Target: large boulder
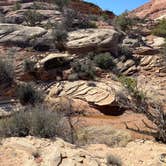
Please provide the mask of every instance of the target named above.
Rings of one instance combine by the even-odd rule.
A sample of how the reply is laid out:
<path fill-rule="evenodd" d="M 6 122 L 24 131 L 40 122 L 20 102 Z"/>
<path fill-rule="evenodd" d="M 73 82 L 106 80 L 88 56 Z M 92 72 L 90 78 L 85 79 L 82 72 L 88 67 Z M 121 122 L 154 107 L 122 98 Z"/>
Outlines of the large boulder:
<path fill-rule="evenodd" d="M 46 100 L 52 103 L 60 101 L 57 99 L 59 98 L 66 97 L 72 99 L 79 99 L 84 101 L 92 105 L 99 106 L 99 107 L 106 106 L 115 106 L 117 103 L 118 95 L 121 94 L 120 96 L 126 99 L 129 99 L 129 96 L 126 90 L 125 89 L 119 82 L 115 81 L 105 82 L 101 82 L 81 81 L 77 81 L 73 82 L 63 81 L 64 82 L 59 82 L 57 83 L 51 88 Z"/>
<path fill-rule="evenodd" d="M 82 29 L 84 30 L 79 30 L 71 32 L 68 35 L 68 41 L 66 44 L 66 48 L 69 52 L 74 53 L 84 53 L 92 51 L 100 52 L 101 51 L 109 51 L 115 54 L 117 54 L 117 49 L 119 37 L 120 36 L 118 32 L 112 29 Z"/>
<path fill-rule="evenodd" d="M 30 44 L 30 40 L 41 36 L 48 32 L 44 29 L 40 27 L 31 27 L 25 26 L 14 24 L 0 24 L 0 43 L 5 44 L 11 44 L 15 45 L 26 46 Z"/>

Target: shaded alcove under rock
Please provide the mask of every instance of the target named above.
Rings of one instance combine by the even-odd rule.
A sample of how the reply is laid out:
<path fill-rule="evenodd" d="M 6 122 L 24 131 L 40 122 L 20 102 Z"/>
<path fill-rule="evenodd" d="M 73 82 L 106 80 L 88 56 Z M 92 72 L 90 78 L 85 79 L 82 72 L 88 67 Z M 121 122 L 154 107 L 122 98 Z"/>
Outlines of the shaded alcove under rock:
<path fill-rule="evenodd" d="M 119 116 L 123 114 L 126 110 L 125 108 L 122 108 L 118 106 L 105 105 L 107 106 L 94 106 L 94 108 L 95 108 L 105 115 L 110 116 Z"/>
<path fill-rule="evenodd" d="M 44 63 L 44 68 L 47 72 L 49 70 L 61 68 L 66 69 L 70 68 L 70 62 L 63 60 L 65 59 L 59 58 L 54 58 L 52 59 L 51 59 Z"/>

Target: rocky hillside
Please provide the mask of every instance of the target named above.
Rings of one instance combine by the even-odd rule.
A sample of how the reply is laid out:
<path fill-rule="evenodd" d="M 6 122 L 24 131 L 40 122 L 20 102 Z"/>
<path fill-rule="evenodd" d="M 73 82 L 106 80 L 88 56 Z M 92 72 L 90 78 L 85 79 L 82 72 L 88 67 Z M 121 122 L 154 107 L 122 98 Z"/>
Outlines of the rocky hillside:
<path fill-rule="evenodd" d="M 129 166 L 165 165 L 165 145 L 156 142 L 166 143 L 166 120 L 165 116 L 166 106 L 166 70 L 165 21 L 158 24 L 155 20 L 161 4 L 155 4 L 151 13 L 146 10 L 153 6 L 154 0 L 143 7 L 146 11 L 143 16 L 137 8 L 138 16 L 152 18 L 144 20 L 129 16 L 127 13 L 115 18 L 113 12 L 103 11 L 97 6 L 93 4 L 74 0 L 70 3 L 65 0 L 60 1 L 55 0 L 56 4 L 45 1 L 24 1 L 12 0 L 10 1 L 1 1 L 0 12 L 0 138 L 3 137 L 0 149 L 0 163 L 5 166 L 12 165 L 51 165 L 83 165 L 87 166 L 124 165 Z"/>
<path fill-rule="evenodd" d="M 144 18 L 157 19 L 161 18 L 165 18 L 166 16 L 166 1 L 164 0 L 149 0 L 151 1 L 138 8 L 133 11 L 132 10 L 132 14 L 134 14 L 139 17 Z"/>
<path fill-rule="evenodd" d="M 87 14 L 98 15 L 98 16 L 105 15 L 109 15 L 107 16 L 111 18 L 111 19 L 115 17 L 115 14 L 113 12 L 109 11 L 104 11 L 99 7 L 96 5 L 92 3 L 87 2 L 80 0 L 72 0 L 70 3 L 70 7 L 76 10 L 81 12 L 82 13 Z M 30 2 L 34 2 L 34 0 L 28 0 L 24 1 L 16 0 L 0 0 L 0 6 L 5 6 L 14 4 L 18 2 L 23 2 L 25 3 Z M 50 1 L 46 1 L 44 2 L 48 2 Z"/>

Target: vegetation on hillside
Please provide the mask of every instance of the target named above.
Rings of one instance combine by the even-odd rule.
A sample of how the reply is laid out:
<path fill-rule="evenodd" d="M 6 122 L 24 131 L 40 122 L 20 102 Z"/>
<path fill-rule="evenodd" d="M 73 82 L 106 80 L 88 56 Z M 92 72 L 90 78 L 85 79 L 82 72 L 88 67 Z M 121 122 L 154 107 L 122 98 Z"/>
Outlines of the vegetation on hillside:
<path fill-rule="evenodd" d="M 164 20 L 159 21 L 158 25 L 152 30 L 152 32 L 154 35 L 166 38 L 166 19 L 162 19 Z"/>
<path fill-rule="evenodd" d="M 0 83 L 1 85 L 4 84 L 8 86 L 11 85 L 14 80 L 14 68 L 12 62 L 8 59 L 0 59 Z"/>

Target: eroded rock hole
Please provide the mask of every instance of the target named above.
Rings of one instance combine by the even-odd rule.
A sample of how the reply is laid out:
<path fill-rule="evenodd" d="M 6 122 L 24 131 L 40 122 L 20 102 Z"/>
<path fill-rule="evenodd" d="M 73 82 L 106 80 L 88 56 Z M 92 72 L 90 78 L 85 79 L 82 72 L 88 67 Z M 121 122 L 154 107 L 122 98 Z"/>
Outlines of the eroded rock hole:
<path fill-rule="evenodd" d="M 125 109 L 123 108 L 118 107 L 120 106 L 96 106 L 96 107 L 99 111 L 105 115 L 115 116 L 119 116 L 123 114 L 125 111 Z"/>
<path fill-rule="evenodd" d="M 46 45 L 37 45 L 33 48 L 37 51 L 42 52 L 49 51 L 50 50 L 50 46 Z"/>
<path fill-rule="evenodd" d="M 65 69 L 69 68 L 70 63 L 63 60 L 64 59 L 59 58 L 56 58 L 49 60 L 46 62 L 45 61 L 44 68 L 46 71 L 54 69 L 61 68 Z"/>

